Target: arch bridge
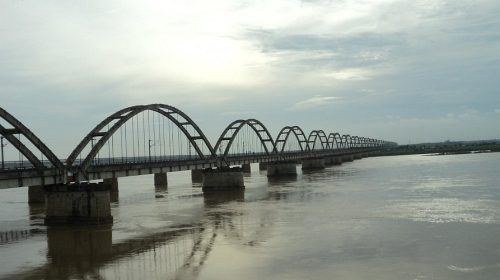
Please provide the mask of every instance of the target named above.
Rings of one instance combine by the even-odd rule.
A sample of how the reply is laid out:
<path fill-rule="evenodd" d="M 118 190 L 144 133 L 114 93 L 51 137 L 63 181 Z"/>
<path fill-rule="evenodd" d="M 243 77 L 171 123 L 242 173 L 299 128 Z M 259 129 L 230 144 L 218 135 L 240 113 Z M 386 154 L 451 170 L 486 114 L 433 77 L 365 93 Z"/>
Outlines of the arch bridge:
<path fill-rule="evenodd" d="M 235 120 L 226 127 L 214 145 L 210 142 L 205 134 L 196 123 L 186 114 L 173 106 L 162 104 L 151 104 L 127 107 L 110 115 L 94 127 L 80 142 L 66 159 L 60 159 L 29 129 L 21 122 L 5 110 L 0 108 L 1 159 L 0 174 L 0 189 L 25 186 L 41 186 L 156 173 L 222 167 L 247 163 L 283 161 L 357 154 L 373 151 L 396 144 L 392 142 L 334 132 L 327 133 L 323 130 L 313 130 L 308 134 L 299 126 L 284 126 L 275 138 L 261 121 L 255 119 Z"/>

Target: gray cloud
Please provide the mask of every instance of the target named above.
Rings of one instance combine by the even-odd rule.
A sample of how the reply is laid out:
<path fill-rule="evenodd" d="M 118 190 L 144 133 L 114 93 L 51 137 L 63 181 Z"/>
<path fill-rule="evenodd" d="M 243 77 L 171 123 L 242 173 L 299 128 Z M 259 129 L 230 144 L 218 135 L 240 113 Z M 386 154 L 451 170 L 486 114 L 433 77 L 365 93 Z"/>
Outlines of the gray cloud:
<path fill-rule="evenodd" d="M 500 59 L 497 54 L 500 47 L 500 3 L 490 0 L 477 2 L 463 1 L 318 1 L 226 2 L 222 0 L 209 4 L 185 2 L 141 3 L 130 1 L 73 3 L 62 1 L 41 2 L 31 1 L 3 3 L 0 12 L 0 106 L 19 117 L 63 157 L 101 119 L 125 106 L 148 103 L 167 103 L 185 110 L 214 139 L 232 119 L 251 117 L 261 119 L 275 134 L 283 125 L 298 124 L 309 130 L 318 128 L 403 142 L 444 140 L 443 133 L 455 139 L 470 139 L 472 130 L 475 138 L 500 138 L 500 132 L 490 128 L 498 121 Z"/>

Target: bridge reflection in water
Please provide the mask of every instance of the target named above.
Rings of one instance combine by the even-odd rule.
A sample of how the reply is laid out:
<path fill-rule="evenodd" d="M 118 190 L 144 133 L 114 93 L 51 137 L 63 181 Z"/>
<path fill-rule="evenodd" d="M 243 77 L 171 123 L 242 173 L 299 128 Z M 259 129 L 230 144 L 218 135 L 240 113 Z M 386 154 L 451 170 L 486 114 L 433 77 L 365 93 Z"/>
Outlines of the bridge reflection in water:
<path fill-rule="evenodd" d="M 244 202 L 244 191 L 238 191 L 215 195 L 204 195 L 203 215 L 199 223 L 181 224 L 170 227 L 164 231 L 113 242 L 113 232 L 112 225 L 94 226 L 57 226 L 47 227 L 47 263 L 41 267 L 19 272 L 8 277 L 14 279 L 171 279 L 188 278 L 195 277 L 199 272 L 208 258 L 219 235 L 226 239 L 233 240 L 244 246 L 254 246 L 265 239 L 272 224 L 272 216 L 245 212 L 243 207 L 239 213 L 233 209 L 223 211 L 225 203 L 239 203 Z M 270 199 L 278 199 L 273 194 Z M 36 234 L 45 234 L 42 230 Z"/>

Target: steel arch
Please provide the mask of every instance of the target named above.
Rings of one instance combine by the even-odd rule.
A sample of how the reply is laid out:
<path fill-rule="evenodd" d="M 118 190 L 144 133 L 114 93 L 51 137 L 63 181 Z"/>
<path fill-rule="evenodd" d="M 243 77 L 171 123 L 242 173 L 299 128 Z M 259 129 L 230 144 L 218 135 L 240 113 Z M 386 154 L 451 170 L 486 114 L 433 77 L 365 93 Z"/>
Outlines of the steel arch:
<path fill-rule="evenodd" d="M 366 138 L 364 137 L 360 137 L 360 147 L 365 148 L 366 146 Z"/>
<path fill-rule="evenodd" d="M 66 162 L 68 166 L 72 166 L 77 157 L 94 137 L 101 137 L 97 143 L 91 150 L 79 166 L 79 171 L 84 172 L 86 171 L 97 154 L 111 136 L 124 124 L 130 119 L 140 113 L 149 110 L 157 112 L 168 118 L 172 122 L 181 130 L 191 143 L 200 157 L 205 158 L 198 145 L 195 140 L 202 140 L 208 148 L 212 157 L 216 157 L 214 150 L 204 134 L 194 121 L 182 111 L 172 106 L 163 104 L 151 104 L 149 105 L 139 105 L 125 108 L 111 115 L 95 127 L 80 143 L 71 154 L 68 158 Z M 114 120 L 118 120 L 109 130 L 102 132 L 101 130 Z M 198 135 L 192 135 L 185 126 L 190 126 L 196 131 Z M 185 120 L 178 121 L 173 115 L 176 114 L 180 116 Z"/>
<path fill-rule="evenodd" d="M 330 133 L 328 136 L 328 142 L 330 146 L 330 149 L 332 149 L 334 148 L 333 144 L 335 143 L 335 148 L 339 149 L 340 148 L 341 148 L 342 141 L 341 136 L 339 133 L 335 132 L 336 133 Z"/>
<path fill-rule="evenodd" d="M 275 145 L 277 153 L 283 153 L 285 147 L 290 134 L 292 131 L 299 143 L 302 152 L 308 150 L 308 141 L 302 129 L 298 126 L 285 126 L 279 133 L 275 141 Z"/>
<path fill-rule="evenodd" d="M 357 148 L 359 144 L 359 137 L 357 136 L 352 136 L 352 146 L 353 148 Z"/>
<path fill-rule="evenodd" d="M 328 139 L 324 131 L 322 130 L 314 130 L 312 131 L 311 131 L 308 137 L 308 149 L 311 150 L 309 151 L 314 150 L 315 144 L 316 141 L 319 136 L 321 144 L 322 145 L 322 149 L 329 149 L 329 146 Z"/>
<path fill-rule="evenodd" d="M 350 135 L 347 134 L 342 136 L 344 145 L 346 145 L 343 147 L 347 148 L 351 148 L 352 144 L 352 139 Z"/>
<path fill-rule="evenodd" d="M 267 154 L 277 151 L 272 137 L 266 127 L 259 121 L 255 119 L 248 119 L 246 120 L 238 120 L 234 121 L 228 125 L 219 138 L 214 148 L 215 151 L 221 150 L 223 143 L 225 148 L 223 155 L 223 158 L 225 158 L 229 152 L 231 146 L 235 138 L 239 132 L 245 125 L 249 125 L 256 133 L 260 140 Z M 269 151 L 269 150 L 266 144 L 270 142 L 273 151 Z"/>
<path fill-rule="evenodd" d="M 42 141 L 17 119 L 5 110 L 2 108 L 0 108 L 0 117 L 14 127 L 11 129 L 6 128 L 0 124 L 0 132 L 3 137 L 8 141 L 19 151 L 25 156 L 36 169 L 40 171 L 46 168 L 41 161 L 33 154 L 34 153 L 13 135 L 16 134 L 22 134 L 46 157 L 53 166 L 62 172 L 64 171 L 64 165 L 55 155 Z"/>

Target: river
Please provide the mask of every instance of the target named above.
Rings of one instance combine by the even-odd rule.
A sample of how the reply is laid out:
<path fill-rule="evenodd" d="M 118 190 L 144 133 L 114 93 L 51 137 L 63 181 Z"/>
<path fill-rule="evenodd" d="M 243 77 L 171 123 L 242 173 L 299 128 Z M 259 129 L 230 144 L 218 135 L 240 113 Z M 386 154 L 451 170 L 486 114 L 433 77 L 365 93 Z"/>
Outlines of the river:
<path fill-rule="evenodd" d="M 268 180 L 264 171 L 259 171 L 257 165 L 252 165 L 252 172 L 245 177 L 246 192 L 216 196 L 204 196 L 198 183 L 192 183 L 189 172 L 168 173 L 169 188 L 155 190 L 152 175 L 119 179 L 120 196 L 112 203 L 113 226 L 95 227 L 60 227 L 48 228 L 43 225 L 43 206 L 27 205 L 27 188 L 0 190 L 0 278 L 11 279 L 316 279 L 398 279 L 500 279 L 500 153 L 440 156 L 418 155 L 367 158 L 314 172 L 300 173 L 296 178 Z"/>

